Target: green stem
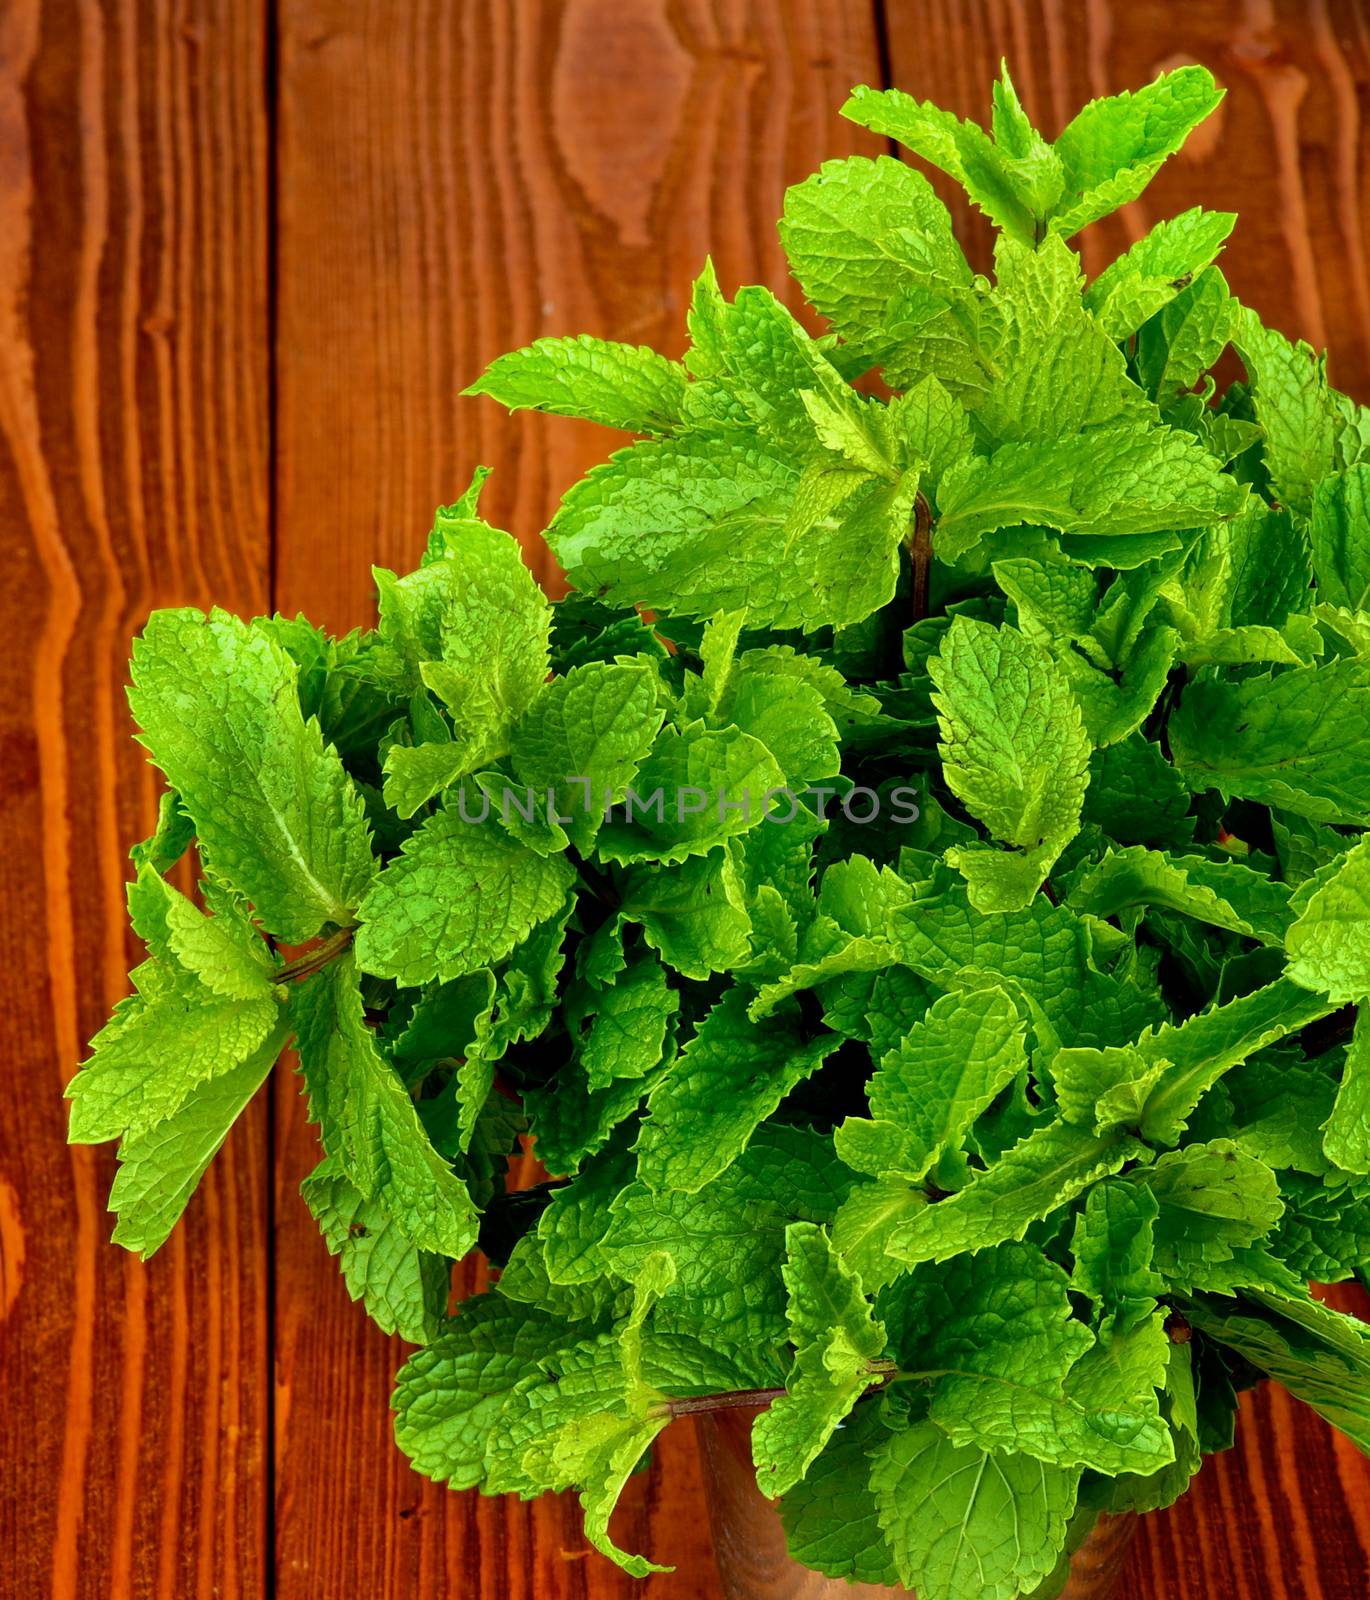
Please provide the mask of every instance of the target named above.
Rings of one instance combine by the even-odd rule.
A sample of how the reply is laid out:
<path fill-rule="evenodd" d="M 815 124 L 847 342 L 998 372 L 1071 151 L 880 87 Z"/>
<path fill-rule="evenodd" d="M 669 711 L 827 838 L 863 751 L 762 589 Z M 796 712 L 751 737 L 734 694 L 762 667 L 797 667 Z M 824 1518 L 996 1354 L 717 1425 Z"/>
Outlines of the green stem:
<path fill-rule="evenodd" d="M 338 930 L 279 970 L 275 982 L 286 983 L 303 979 L 322 969 L 349 947 L 355 935 L 355 927 L 351 926 Z"/>
<path fill-rule="evenodd" d="M 914 505 L 914 528 L 910 539 L 906 542 L 911 561 L 913 589 L 912 598 L 912 620 L 916 622 L 924 618 L 928 611 L 929 578 L 931 559 L 931 537 L 932 515 L 928 501 L 921 491 L 916 494 Z"/>
<path fill-rule="evenodd" d="M 672 1398 L 664 1401 L 664 1413 L 674 1418 L 686 1415 L 741 1408 L 761 1408 L 784 1396 L 787 1392 L 784 1387 L 721 1392 L 700 1396 Z M 872 1381 L 867 1393 L 877 1392 L 889 1382 L 901 1376 L 892 1362 L 882 1360 L 869 1362 L 869 1371 Z"/>
<path fill-rule="evenodd" d="M 682 1416 L 737 1408 L 762 1407 L 783 1396 L 787 1391 L 782 1387 L 775 1388 L 734 1391 L 700 1396 L 673 1398 L 666 1402 L 667 1413 L 674 1419 Z"/>

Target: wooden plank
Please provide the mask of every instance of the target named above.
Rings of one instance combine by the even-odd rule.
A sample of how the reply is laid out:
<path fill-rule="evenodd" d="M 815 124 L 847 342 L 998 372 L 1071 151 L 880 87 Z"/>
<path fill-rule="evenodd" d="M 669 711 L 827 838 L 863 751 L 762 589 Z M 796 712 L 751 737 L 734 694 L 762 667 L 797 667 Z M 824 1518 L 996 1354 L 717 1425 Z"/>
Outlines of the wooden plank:
<path fill-rule="evenodd" d="M 7 1595 L 255 1598 L 265 1592 L 267 1106 L 261 1105 L 233 1135 L 170 1244 L 146 1267 L 107 1242 L 111 1149 L 67 1150 L 61 1087 L 125 983 L 136 946 L 126 935 L 122 887 L 129 844 L 149 830 L 154 780 L 132 740 L 123 694 L 129 637 L 153 605 L 214 600 L 250 611 L 267 598 L 266 130 L 261 9 L 212 0 L 176 10 L 163 0 L 10 0 L 0 11 L 0 516 L 7 570 L 0 594 L 0 733 L 5 751 L 0 890 L 7 911 L 0 970 L 7 1057 L 0 1075 L 0 1438 L 0 1549 Z"/>
<path fill-rule="evenodd" d="M 1352 1600 L 1370 1591 L 1370 1465 L 1356 1448 L 1283 1390 L 1268 1384 L 1243 1397 L 1235 1449 L 1207 1460 L 1194 1487 L 1177 1506 L 1141 1519 L 1136 1543 L 1122 1581 L 1121 1594 L 1143 1597 L 1224 1595 L 1235 1600 Z M 1339 1286 L 1322 1292 L 1339 1309 L 1370 1317 L 1370 1298 L 1356 1286 Z"/>
<path fill-rule="evenodd" d="M 492 405 L 459 400 L 458 393 L 496 354 L 541 335 L 586 332 L 678 349 L 689 282 L 711 250 L 723 282 L 784 280 L 775 222 L 784 185 L 861 138 L 835 115 L 852 80 L 879 78 L 870 8 L 861 0 L 726 4 L 560 0 L 387 9 L 367 21 L 342 0 L 283 0 L 281 52 L 280 589 L 290 606 L 307 598 L 321 623 L 355 623 L 367 602 L 366 563 L 410 561 L 438 503 L 454 494 L 480 460 L 496 464 L 487 513 L 533 543 L 561 489 L 606 452 L 605 434 L 591 425 L 527 415 L 508 420 Z"/>
<path fill-rule="evenodd" d="M 1229 91 L 1224 105 L 1123 216 L 1087 230 L 1080 240 L 1089 271 L 1096 271 L 1155 221 L 1196 204 L 1239 212 L 1241 219 L 1221 263 L 1234 291 L 1286 333 L 1329 347 L 1333 379 L 1362 401 L 1370 400 L 1370 295 L 1362 207 L 1370 181 L 1370 140 L 1360 112 L 1370 81 L 1370 8 L 1361 0 L 1175 6 L 1170 0 L 1131 0 L 1127 5 L 1090 0 L 935 0 L 914 5 L 892 0 L 886 7 L 892 83 L 921 98 L 933 97 L 960 115 L 987 118 L 990 82 L 1005 57 L 1029 113 L 1051 135 L 1090 97 L 1142 85 L 1162 70 L 1195 60 L 1209 66 Z M 1237 1449 L 1207 1463 L 1195 1489 L 1173 1509 L 1144 1518 L 1120 1593 L 1138 1597 L 1224 1595 L 1236 1600 L 1349 1600 L 1370 1590 L 1370 1463 L 1304 1407 L 1269 1385 L 1244 1400 Z M 989 268 L 988 227 L 938 178 L 981 269 Z M 1344 1306 L 1367 1313 L 1366 1299 L 1341 1291 Z"/>
<path fill-rule="evenodd" d="M 679 349 L 688 285 L 710 249 L 725 283 L 784 278 L 775 229 L 783 187 L 860 138 L 834 115 L 852 82 L 879 79 L 872 8 L 861 0 L 758 0 L 750 5 L 597 0 L 360 9 L 341 0 L 284 0 L 281 13 L 279 366 L 279 603 L 339 628 L 370 617 L 369 563 L 412 564 L 437 503 L 453 498 L 479 460 L 495 464 L 487 512 L 533 547 L 561 489 L 614 444 L 601 430 L 538 416 L 508 419 L 492 404 L 455 397 L 492 356 L 542 335 L 583 331 Z M 282 1091 L 278 1159 L 278 1588 L 283 1600 L 378 1594 L 524 1600 L 585 1596 L 666 1600 L 715 1593 L 692 1434 L 672 1429 L 651 1472 L 632 1483 L 615 1530 L 623 1542 L 679 1564 L 677 1573 L 636 1585 L 586 1549 L 575 1504 L 556 1498 L 523 1505 L 448 1493 L 415 1477 L 393 1447 L 385 1401 L 402 1348 L 378 1336 L 349 1301 L 296 1192 L 317 1151 L 292 1089 Z"/>

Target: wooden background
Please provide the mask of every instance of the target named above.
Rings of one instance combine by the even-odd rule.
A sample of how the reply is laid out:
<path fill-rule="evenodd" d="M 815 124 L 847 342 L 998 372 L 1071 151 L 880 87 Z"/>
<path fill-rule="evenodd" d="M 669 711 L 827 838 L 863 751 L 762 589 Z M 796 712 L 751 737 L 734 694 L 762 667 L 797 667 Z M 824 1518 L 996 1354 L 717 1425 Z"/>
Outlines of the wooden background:
<path fill-rule="evenodd" d="M 1370 172 L 1370 7 L 1354 0 L 551 0 L 0 0 L 0 742 L 0 982 L 7 1025 L 0 1091 L 0 1593 L 30 1600 L 117 1599 L 460 1600 L 712 1600 L 716 1595 L 690 1432 L 672 1429 L 650 1474 L 632 1484 L 617 1532 L 679 1568 L 638 1588 L 586 1551 L 574 1506 L 453 1496 L 413 1476 L 389 1440 L 387 1385 L 401 1355 L 351 1305 L 296 1190 L 314 1147 L 288 1077 L 243 1119 L 169 1244 L 147 1268 L 107 1244 L 111 1151 L 66 1148 L 61 1086 L 125 982 L 124 852 L 149 826 L 154 786 L 131 741 L 122 693 L 129 637 L 152 605 L 214 601 L 250 613 L 274 605 L 340 628 L 369 618 L 369 563 L 412 563 L 436 503 L 452 498 L 479 460 L 495 464 L 492 513 L 531 545 L 563 486 L 607 448 L 595 430 L 455 398 L 492 355 L 543 334 L 587 331 L 679 350 L 686 287 L 709 249 L 724 281 L 784 282 L 774 224 L 783 189 L 826 157 L 876 146 L 835 115 L 850 84 L 889 81 L 978 115 L 1001 53 L 1008 56 L 1028 108 L 1052 132 L 1083 100 L 1199 59 L 1229 87 L 1228 101 L 1128 218 L 1093 230 L 1093 265 L 1156 218 L 1198 201 L 1243 213 L 1225 264 L 1235 290 L 1288 331 L 1331 346 L 1335 380 L 1370 400 L 1370 294 L 1362 213 Z M 1370 1471 L 1353 1450 L 1278 1394 L 1247 1405 L 1242 1447 L 1209 1465 L 1185 1505 L 1146 1522 L 1124 1592 L 1128 1600 L 1359 1600 L 1370 1591 Z"/>

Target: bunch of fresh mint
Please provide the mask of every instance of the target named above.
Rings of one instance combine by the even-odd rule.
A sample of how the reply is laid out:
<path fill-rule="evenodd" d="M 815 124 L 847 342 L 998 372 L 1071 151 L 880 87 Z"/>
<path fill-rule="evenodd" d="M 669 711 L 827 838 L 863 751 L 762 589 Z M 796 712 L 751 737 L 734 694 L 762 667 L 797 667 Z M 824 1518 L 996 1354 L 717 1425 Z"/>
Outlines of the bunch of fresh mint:
<path fill-rule="evenodd" d="M 547 535 L 575 591 L 549 606 L 508 538 L 478 518 L 479 480 L 438 519 L 417 571 L 379 574 L 378 629 L 333 640 L 302 620 L 159 612 L 135 645 L 131 707 L 169 790 L 128 896 L 148 958 L 71 1088 L 73 1141 L 120 1140 L 115 1239 L 146 1254 L 161 1245 L 226 1132 L 292 1038 L 324 1153 L 303 1192 L 348 1283 L 379 1324 L 420 1345 L 397 1382 L 398 1442 L 424 1474 L 496 1494 L 579 1488 L 591 1542 L 639 1575 L 607 1533 L 616 1495 L 671 1417 L 758 1390 L 754 1460 L 799 1559 L 826 1573 L 914 1586 L 922 1600 L 997 1600 L 1059 1588 L 1066 1556 L 1102 1509 L 1163 1507 L 1233 1434 L 1237 1390 L 1268 1373 L 1365 1446 L 1370 1440 L 1367 1331 L 1309 1296 L 1306 1283 L 1351 1278 L 1370 1253 L 1370 973 L 1370 414 L 1328 387 L 1322 362 L 1236 304 L 1214 262 L 1235 218 L 1194 209 L 1160 224 L 1088 284 L 1068 239 L 1134 196 L 1220 98 L 1207 71 L 1185 67 L 1140 92 L 1090 104 L 1052 145 L 1028 123 L 1005 74 L 988 133 L 894 91 L 857 90 L 846 114 L 955 176 L 999 229 L 993 282 L 972 273 L 927 179 L 892 157 L 835 161 L 788 194 L 781 231 L 796 278 L 832 331 L 815 339 L 768 290 L 695 284 L 685 361 L 589 338 L 546 340 L 494 362 L 476 391 L 641 435 L 569 491 Z M 479 1245 L 500 1269 L 496 1288 L 448 1313 L 450 1262 Z M 551 1181 L 509 1193 L 506 1159 L 526 1132 Z M 197 904 L 166 877 L 193 840 L 204 872 Z M 1231 343 L 1247 376 L 1219 388 L 1210 372 Z"/>

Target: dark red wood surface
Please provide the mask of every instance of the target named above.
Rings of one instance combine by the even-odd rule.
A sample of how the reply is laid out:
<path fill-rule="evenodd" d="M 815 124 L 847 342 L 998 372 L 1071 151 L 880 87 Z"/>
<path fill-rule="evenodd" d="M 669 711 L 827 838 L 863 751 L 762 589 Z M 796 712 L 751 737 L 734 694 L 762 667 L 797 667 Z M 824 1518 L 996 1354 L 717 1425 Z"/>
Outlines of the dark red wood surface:
<path fill-rule="evenodd" d="M 124 982 L 123 855 L 148 825 L 153 786 L 132 742 L 121 693 L 129 637 L 151 605 L 214 600 L 249 613 L 274 603 L 339 628 L 369 619 L 369 564 L 413 562 L 436 502 L 452 499 L 478 461 L 494 464 L 490 507 L 552 580 L 538 536 L 562 488 L 607 448 L 596 429 L 456 398 L 491 355 L 546 333 L 587 331 L 679 349 L 687 285 L 710 251 L 725 282 L 785 283 L 774 226 L 783 189 L 829 156 L 874 147 L 835 114 L 851 83 L 888 81 L 978 115 L 1001 54 L 1048 132 L 1088 96 L 1142 83 L 1161 67 L 1203 60 L 1230 89 L 1225 106 L 1128 215 L 1087 240 L 1094 266 L 1156 218 L 1197 202 L 1243 214 L 1223 264 L 1236 291 L 1288 331 L 1328 345 L 1337 382 L 1370 399 L 1370 289 L 1362 208 L 1370 176 L 1370 10 L 1363 0 L 1024 0 L 0 0 L 0 534 L 6 554 L 0 699 L 0 970 L 8 1048 L 0 1083 L 0 1596 L 459 1600 L 717 1600 L 692 1432 L 671 1429 L 651 1471 L 631 1483 L 616 1531 L 678 1569 L 636 1585 L 587 1551 L 573 1503 L 488 1501 L 444 1492 L 414 1476 L 391 1444 L 386 1395 L 401 1352 L 352 1307 L 296 1191 L 313 1147 L 287 1074 L 233 1134 L 170 1244 L 145 1268 L 107 1244 L 110 1151 L 66 1149 L 60 1088 Z M 1241 1445 L 1209 1464 L 1183 1505 L 1145 1521 L 1122 1591 L 1127 1600 L 1360 1600 L 1370 1592 L 1370 1471 L 1356 1452 L 1279 1393 L 1247 1401 Z"/>

